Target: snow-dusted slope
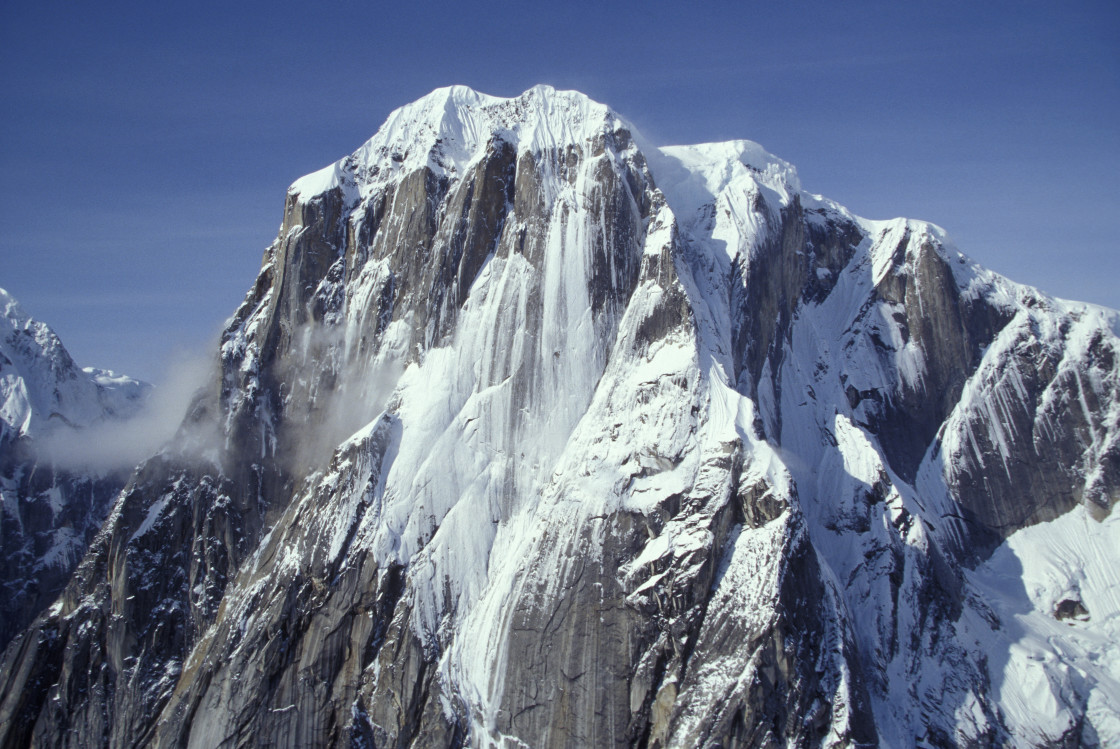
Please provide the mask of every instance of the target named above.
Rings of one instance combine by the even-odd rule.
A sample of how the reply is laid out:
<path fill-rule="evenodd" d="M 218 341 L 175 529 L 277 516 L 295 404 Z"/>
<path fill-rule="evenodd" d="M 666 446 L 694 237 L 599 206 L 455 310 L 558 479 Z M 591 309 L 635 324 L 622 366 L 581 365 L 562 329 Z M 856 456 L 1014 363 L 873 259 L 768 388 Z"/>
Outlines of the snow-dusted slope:
<path fill-rule="evenodd" d="M 30 318 L 7 292 L 0 288 L 0 498 L 0 590 L 4 591 L 0 611 L 0 643 L 5 643 L 56 598 L 106 514 L 110 500 L 123 485 L 126 476 L 102 469 L 79 466 L 51 448 L 53 438 L 64 432 L 74 434 L 109 420 L 125 419 L 137 412 L 147 391 L 147 384 L 103 370 L 79 369 L 51 328 Z"/>
<path fill-rule="evenodd" d="M 139 381 L 104 370 L 77 367 L 59 339 L 48 326 L 30 318 L 11 295 L 0 288 L 0 437 L 42 437 L 61 424 L 82 429 L 106 418 L 124 418 L 135 413 L 147 386 Z"/>
<path fill-rule="evenodd" d="M 4 653 L 3 739 L 71 745 L 92 734 L 112 745 L 648 745 L 1104 745 L 1117 741 L 1115 524 L 1109 514 L 1120 486 L 1120 384 L 1116 312 L 1051 299 L 975 266 L 934 226 L 916 221 L 869 222 L 801 189 L 794 168 L 749 141 L 653 149 L 617 114 L 577 93 L 537 87 L 511 100 L 449 87 L 402 108 L 356 153 L 291 185 L 280 234 L 221 342 L 221 382 L 198 398 L 176 444 L 143 466 L 123 494 L 61 603 Z"/>

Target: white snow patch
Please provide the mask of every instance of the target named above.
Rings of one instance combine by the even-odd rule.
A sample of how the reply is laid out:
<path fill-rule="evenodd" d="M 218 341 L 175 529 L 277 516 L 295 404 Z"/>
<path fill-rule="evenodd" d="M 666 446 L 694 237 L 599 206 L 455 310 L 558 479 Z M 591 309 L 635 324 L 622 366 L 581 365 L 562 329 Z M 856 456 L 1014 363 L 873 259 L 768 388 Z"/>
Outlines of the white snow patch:
<path fill-rule="evenodd" d="M 994 631 L 977 617 L 963 619 L 963 627 L 987 655 L 1002 709 L 1017 740 L 1029 745 L 1054 742 L 1073 726 L 1075 718 L 1068 705 L 1077 701 L 1087 706 L 1086 715 L 1102 746 L 1120 745 L 1120 513 L 1114 512 L 1101 523 L 1094 520 L 1080 507 L 1054 520 L 1025 528 L 1013 534 L 985 563 L 967 576 L 998 616 L 1003 626 Z M 1078 601 L 1088 612 L 1088 617 L 1060 620 L 1054 615 L 1059 604 L 1065 601 Z"/>

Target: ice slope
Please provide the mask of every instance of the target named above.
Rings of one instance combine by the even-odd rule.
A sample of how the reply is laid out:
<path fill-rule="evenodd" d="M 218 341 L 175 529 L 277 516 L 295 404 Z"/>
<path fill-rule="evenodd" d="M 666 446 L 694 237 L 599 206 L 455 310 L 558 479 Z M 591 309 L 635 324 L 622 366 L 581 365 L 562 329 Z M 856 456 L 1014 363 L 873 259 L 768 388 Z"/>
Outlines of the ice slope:
<path fill-rule="evenodd" d="M 64 642 L 68 662 L 120 663 L 119 676 L 61 674 L 32 646 L 6 653 L 0 669 L 55 684 L 40 702 L 11 689 L 0 693 L 0 716 L 38 715 L 7 730 L 50 743 L 78 724 L 103 729 L 111 743 L 333 745 L 1047 745 L 1116 743 L 1115 536 L 1110 511 L 1120 485 L 1117 313 L 1052 299 L 979 268 L 954 249 L 942 229 L 917 220 L 868 221 L 802 189 L 793 167 L 748 141 L 654 149 L 624 119 L 582 95 L 541 86 L 506 100 L 451 86 L 400 109 L 355 153 L 291 185 L 280 235 L 266 252 L 260 276 L 222 338 L 220 386 L 199 399 L 190 423 L 216 429 L 201 462 L 168 452 L 140 470 L 39 642 Z"/>
<path fill-rule="evenodd" d="M 1117 579 L 1120 533 L 1114 514 L 1100 522 L 1080 507 L 1056 519 L 1027 528 L 1012 535 L 985 563 L 967 575 L 986 604 L 987 619 L 972 612 L 957 624 L 963 638 L 975 638 L 977 651 L 990 654 L 991 673 L 1001 708 L 1015 736 L 1025 744 L 1050 744 L 1077 730 L 1082 720 L 1093 728 L 1082 738 L 1086 744 L 1114 745 L 1120 737 L 1120 647 L 1120 583 Z M 992 628 L 993 616 L 1001 626 Z"/>

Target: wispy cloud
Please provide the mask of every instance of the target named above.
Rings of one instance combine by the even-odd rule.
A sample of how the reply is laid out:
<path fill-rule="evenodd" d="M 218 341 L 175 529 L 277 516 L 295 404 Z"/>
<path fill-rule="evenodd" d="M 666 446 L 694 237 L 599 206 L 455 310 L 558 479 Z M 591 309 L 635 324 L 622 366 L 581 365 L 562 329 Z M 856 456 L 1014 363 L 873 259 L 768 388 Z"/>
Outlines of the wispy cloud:
<path fill-rule="evenodd" d="M 62 428 L 51 433 L 38 444 L 39 454 L 59 467 L 75 470 L 91 469 L 98 471 L 129 469 L 153 455 L 173 437 L 183 421 L 187 409 L 196 394 L 215 373 L 215 362 L 213 356 L 191 353 L 180 353 L 169 362 L 164 383 L 152 390 L 144 405 L 131 419 L 104 421 L 83 429 Z"/>

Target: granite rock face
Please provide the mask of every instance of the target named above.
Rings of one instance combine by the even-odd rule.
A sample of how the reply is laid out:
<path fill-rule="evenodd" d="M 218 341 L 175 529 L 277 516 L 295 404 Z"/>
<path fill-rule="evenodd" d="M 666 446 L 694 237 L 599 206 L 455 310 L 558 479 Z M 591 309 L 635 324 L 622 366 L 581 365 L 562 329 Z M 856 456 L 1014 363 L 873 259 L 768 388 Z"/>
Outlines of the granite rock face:
<path fill-rule="evenodd" d="M 654 149 L 612 111 L 578 94 L 537 87 L 512 100 L 445 88 L 397 111 L 358 152 L 291 186 L 279 237 L 266 252 L 259 277 L 222 337 L 219 378 L 198 395 L 174 443 L 134 473 L 60 600 L 15 639 L 0 659 L 0 739 L 8 746 L 768 746 L 1105 744 L 1116 737 L 1120 695 L 1106 665 L 1120 656 L 1104 637 L 1108 572 L 1087 563 L 1057 583 L 1062 597 L 1040 602 L 1024 589 L 990 592 L 1021 546 L 1056 540 L 1051 524 L 1085 519 L 1094 550 L 1117 535 L 1110 511 L 1120 486 L 1120 383 L 1116 313 L 1051 299 L 971 264 L 935 226 L 915 221 L 870 222 L 801 189 L 793 168 L 749 141 Z M 1088 656 L 1034 648 L 1067 599 L 1081 606 L 1061 623 Z M 1013 675 L 1029 672 L 1039 689 L 1015 691 Z"/>

